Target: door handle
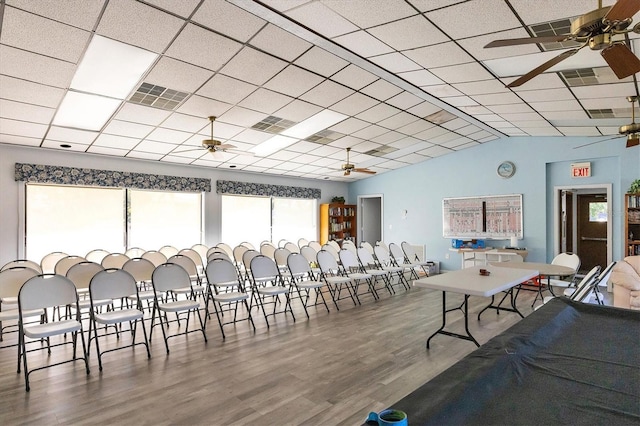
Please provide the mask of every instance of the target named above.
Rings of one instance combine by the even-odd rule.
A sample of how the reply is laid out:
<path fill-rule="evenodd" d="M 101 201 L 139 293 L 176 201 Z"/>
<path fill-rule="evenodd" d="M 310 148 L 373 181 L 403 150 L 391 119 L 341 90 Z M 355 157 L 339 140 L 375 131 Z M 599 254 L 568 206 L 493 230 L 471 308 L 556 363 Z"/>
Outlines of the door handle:
<path fill-rule="evenodd" d="M 607 242 L 607 238 L 605 237 L 581 237 L 581 240 L 584 241 L 594 241 Z"/>

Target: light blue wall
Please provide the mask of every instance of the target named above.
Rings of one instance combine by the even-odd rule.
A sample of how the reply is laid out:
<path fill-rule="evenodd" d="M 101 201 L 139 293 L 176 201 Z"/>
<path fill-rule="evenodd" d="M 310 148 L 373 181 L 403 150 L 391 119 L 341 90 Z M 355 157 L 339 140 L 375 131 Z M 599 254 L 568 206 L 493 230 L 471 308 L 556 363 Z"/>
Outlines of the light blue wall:
<path fill-rule="evenodd" d="M 503 139 L 429 160 L 418 164 L 355 182 L 349 185 L 349 202 L 354 203 L 360 195 L 383 194 L 384 241 L 391 242 L 407 241 L 413 244 L 425 244 L 428 258 L 440 261 L 442 269 L 459 269 L 461 262 L 458 254 L 449 251 L 451 240 L 442 238 L 442 198 L 454 197 L 511 194 L 523 194 L 523 213 L 524 239 L 520 241 L 520 246 L 526 246 L 529 252 L 527 260 L 545 262 L 553 258 L 553 186 L 577 185 L 612 184 L 613 198 L 613 258 L 620 259 L 623 248 L 623 196 L 632 181 L 640 177 L 640 147 L 625 148 L 625 141 L 620 138 L 587 146 L 581 146 L 599 139 L 579 137 L 518 137 Z M 592 174 L 590 178 L 576 179 L 570 177 L 570 163 L 591 161 Z M 517 173 L 511 179 L 502 179 L 496 175 L 497 164 L 505 160 L 515 162 Z M 509 241 L 498 240 L 488 242 L 494 246 L 508 245 Z M 402 210 L 408 210 L 406 218 L 402 218 Z"/>

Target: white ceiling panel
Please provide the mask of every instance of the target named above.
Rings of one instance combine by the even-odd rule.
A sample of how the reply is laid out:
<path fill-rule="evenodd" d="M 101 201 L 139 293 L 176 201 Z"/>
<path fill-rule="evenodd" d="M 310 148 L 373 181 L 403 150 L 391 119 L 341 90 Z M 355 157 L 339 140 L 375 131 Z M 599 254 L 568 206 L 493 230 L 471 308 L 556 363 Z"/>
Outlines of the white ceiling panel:
<path fill-rule="evenodd" d="M 279 72 L 286 66 L 285 62 L 249 47 L 244 47 L 221 71 L 221 73 L 254 84 L 260 85 L 266 82 Z"/>
<path fill-rule="evenodd" d="M 64 61 L 28 52 L 8 46 L 0 44 L 0 74 L 14 77 L 46 85 L 62 88 L 68 88 L 75 72 L 75 65 Z"/>
<path fill-rule="evenodd" d="M 596 127 L 558 127 L 557 130 L 566 136 L 601 136 L 601 134 Z"/>
<path fill-rule="evenodd" d="M 142 159 L 149 160 L 160 160 L 165 156 L 162 154 L 156 154 L 144 152 L 134 150 L 127 153 L 126 156 L 127 157 Z"/>
<path fill-rule="evenodd" d="M 303 95 L 299 98 L 301 99 L 320 106 L 328 107 L 352 94 L 354 91 L 332 81 L 326 80 Z"/>
<path fill-rule="evenodd" d="M 438 9 L 462 2 L 467 0 L 407 0 L 421 12 L 424 12 L 432 10 Z"/>
<path fill-rule="evenodd" d="M 5 99 L 37 105 L 52 108 L 56 108 L 64 95 L 64 90 L 58 88 L 35 83 L 7 76 L 0 75 L 0 89 L 1 87 L 0 97 Z"/>
<path fill-rule="evenodd" d="M 517 113 L 530 112 L 534 111 L 529 105 L 522 103 L 518 103 L 514 104 L 503 104 L 491 105 L 487 107 L 491 111 L 498 114 L 507 113 Z"/>
<path fill-rule="evenodd" d="M 419 119 L 415 115 L 409 114 L 405 112 L 400 113 L 379 122 L 378 124 L 389 129 L 397 129 L 401 127 L 405 126 L 418 120 Z"/>
<path fill-rule="evenodd" d="M 474 62 L 470 63 L 430 69 L 431 72 L 441 79 L 448 83 L 463 83 L 467 82 L 491 79 L 493 76 L 479 64 Z"/>
<path fill-rule="evenodd" d="M 395 115 L 401 112 L 401 110 L 385 104 L 379 104 L 355 116 L 358 118 L 367 121 L 371 123 L 376 123 L 383 120 Z"/>
<path fill-rule="evenodd" d="M 89 31 L 93 29 L 104 4 L 104 0 L 99 0 L 87 2 L 86 0 L 66 0 L 63 2 L 50 1 L 18 0 L 6 0 L 7 4 L 39 15 L 48 17 L 50 19 L 77 27 Z"/>
<path fill-rule="evenodd" d="M 128 150 L 133 149 L 139 142 L 140 144 L 140 139 L 120 136 L 110 135 L 104 133 L 97 137 L 92 146 L 98 146 L 102 147 L 115 148 L 124 150 Z"/>
<path fill-rule="evenodd" d="M 313 72 L 317 73 L 326 77 L 329 77 L 348 65 L 350 63 L 343 59 L 321 48 L 314 46 L 295 61 L 295 64 Z"/>
<path fill-rule="evenodd" d="M 360 90 L 361 92 L 377 99 L 383 101 L 403 91 L 402 89 L 382 79 L 379 79 L 365 87 Z"/>
<path fill-rule="evenodd" d="M 566 111 L 577 110 L 582 109 L 580 105 L 577 101 L 573 100 L 562 100 L 564 101 L 546 102 L 531 102 L 530 106 L 540 112 L 557 111 Z"/>
<path fill-rule="evenodd" d="M 322 82 L 324 79 L 317 75 L 296 66 L 291 65 L 286 67 L 283 71 L 279 73 L 265 84 L 264 87 L 287 95 L 296 97 L 301 95 Z"/>
<path fill-rule="evenodd" d="M 137 151 L 141 151 L 146 152 L 160 154 L 167 154 L 172 151 L 176 146 L 173 144 L 166 143 L 148 140 L 143 140 L 135 147 Z"/>
<path fill-rule="evenodd" d="M 0 130 L 3 134 L 24 136 L 34 138 L 38 138 L 42 139 L 47 131 L 48 126 L 43 124 L 38 124 L 21 121 L 0 118 Z"/>
<path fill-rule="evenodd" d="M 291 102 L 294 98 L 269 90 L 260 88 L 254 92 L 238 104 L 239 106 L 261 112 L 271 114 Z"/>
<path fill-rule="evenodd" d="M 395 73 L 413 71 L 422 69 L 422 67 L 408 58 L 403 54 L 395 52 L 396 53 L 391 53 L 368 58 L 373 62 L 385 69 L 391 72 Z"/>
<path fill-rule="evenodd" d="M 558 20 L 562 18 L 571 18 L 579 16 L 595 9 L 598 3 L 581 0 L 565 0 L 560 3 L 548 1 L 541 4 L 541 7 L 530 7 L 531 3 L 526 0 L 510 0 L 510 2 L 518 14 L 526 24 L 532 24 Z M 616 0 L 605 0 L 601 2 L 603 6 L 612 5 Z"/>
<path fill-rule="evenodd" d="M 180 33 L 175 40 L 167 50 L 166 55 L 190 63 L 215 71 L 232 58 L 242 48 L 241 44 L 228 38 L 221 36 L 210 31 L 192 24 L 188 24 Z M 245 48 L 240 54 L 244 52 Z"/>
<path fill-rule="evenodd" d="M 464 83 L 457 83 L 452 85 L 463 93 L 470 96 L 477 95 L 485 94 L 502 93 L 510 93 L 510 90 L 506 88 L 503 83 L 499 81 L 494 79 L 486 80 Z"/>
<path fill-rule="evenodd" d="M 218 116 L 218 121 L 238 126 L 246 127 L 250 127 L 254 125 L 269 115 L 261 113 L 237 106 L 230 109 L 220 116 Z"/>
<path fill-rule="evenodd" d="M 100 154 L 110 156 L 115 156 L 122 157 L 126 156 L 129 151 L 125 149 L 121 149 L 104 147 L 93 145 L 88 147 L 86 152 L 96 154 Z"/>
<path fill-rule="evenodd" d="M 188 114 L 196 116 L 219 116 L 223 114 L 231 108 L 231 105 L 223 102 L 195 95 L 188 98 L 177 110 L 179 113 Z"/>
<path fill-rule="evenodd" d="M 293 61 L 310 48 L 312 44 L 274 25 L 270 24 L 263 29 L 251 40 L 250 44 L 261 50 L 276 56 L 287 61 Z"/>
<path fill-rule="evenodd" d="M 355 137 L 365 139 L 372 139 L 385 133 L 389 130 L 377 125 L 371 125 L 352 134 Z"/>
<path fill-rule="evenodd" d="M 5 118 L 19 120 L 29 122 L 46 124 L 50 123 L 55 113 L 55 109 L 34 105 L 2 99 L 0 99 L 0 117 Z"/>
<path fill-rule="evenodd" d="M 196 22 L 217 32 L 227 34 L 229 37 L 241 42 L 246 42 L 256 34 L 267 23 L 264 20 L 226 1 L 205 1 L 198 9 L 191 19 Z"/>
<path fill-rule="evenodd" d="M 579 100 L 583 107 L 589 110 L 592 109 L 617 109 L 630 108 L 630 104 L 625 97 L 617 97 L 613 98 L 599 98 L 585 99 Z"/>
<path fill-rule="evenodd" d="M 505 31 L 492 33 L 480 36 L 463 39 L 458 41 L 462 48 L 464 49 L 476 59 L 481 61 L 500 58 L 515 57 L 531 53 L 535 53 L 540 51 L 535 44 L 530 44 L 493 48 L 485 48 L 486 45 L 494 40 L 530 37 L 530 34 L 522 27 Z"/>
<path fill-rule="evenodd" d="M 125 103 L 118 113 L 116 114 L 115 118 L 120 120 L 149 125 L 153 126 L 157 126 L 171 114 L 171 111 L 167 111 L 163 110 L 130 103 Z"/>
<path fill-rule="evenodd" d="M 452 42 L 445 42 L 431 46 L 423 47 L 411 50 L 402 51 L 402 53 L 425 68 L 433 68 L 461 64 L 475 61 L 475 60 L 456 44 Z"/>
<path fill-rule="evenodd" d="M 469 97 L 465 96 L 458 96 L 454 97 L 442 97 L 442 99 L 450 105 L 457 107 L 468 106 L 473 106 L 478 105 L 476 101 L 475 101 Z"/>
<path fill-rule="evenodd" d="M 209 132 L 209 122 L 203 118 L 176 113 L 175 113 L 170 116 L 162 123 L 162 127 L 170 129 L 192 133 L 201 131 L 205 129 Z"/>
<path fill-rule="evenodd" d="M 418 48 L 423 46 L 447 42 L 450 40 L 431 23 L 421 15 L 417 15 L 408 18 L 395 21 L 369 29 L 368 32 L 386 44 L 399 51 Z"/>
<path fill-rule="evenodd" d="M 286 12 L 289 17 L 311 29 L 319 32 L 329 38 L 331 38 L 358 30 L 357 26 L 320 2 L 311 2 Z"/>
<path fill-rule="evenodd" d="M 197 92 L 199 95 L 231 104 L 236 104 L 258 88 L 258 86 L 220 74 L 217 74 L 203 86 Z"/>
<path fill-rule="evenodd" d="M 523 102 L 519 97 L 512 93 L 508 93 L 492 94 L 484 94 L 471 96 L 475 101 L 482 105 L 489 106 L 493 105 L 510 104 L 517 104 Z"/>
<path fill-rule="evenodd" d="M 86 131 L 82 130 L 51 126 L 47 134 L 47 139 L 55 141 L 73 143 L 79 143 L 85 145 L 91 144 L 99 134 L 96 132 Z"/>
<path fill-rule="evenodd" d="M 607 98 L 615 98 L 626 99 L 626 97 L 635 94 L 635 89 L 633 83 L 618 83 L 616 84 L 605 84 L 588 86 L 572 87 L 571 89 L 578 99 Z"/>
<path fill-rule="evenodd" d="M 520 23 L 517 18 L 505 2 L 501 0 L 483 0 L 481 1 L 472 1 L 461 3 L 445 8 L 425 13 L 427 17 L 452 38 L 465 38 L 519 27 Z"/>
<path fill-rule="evenodd" d="M 406 125 L 396 129 L 399 132 L 412 136 L 432 128 L 436 125 L 424 120 L 418 120 Z"/>
<path fill-rule="evenodd" d="M 355 90 L 358 90 L 364 87 L 378 79 L 378 77 L 359 67 L 354 65 L 349 65 L 331 77 L 331 79 Z"/>
<path fill-rule="evenodd" d="M 41 142 L 41 138 L 35 138 L 23 136 L 11 135 L 3 134 L 0 130 L 0 143 L 29 146 L 40 146 Z"/>
<path fill-rule="evenodd" d="M 184 18 L 188 18 L 194 11 L 199 4 L 201 0 L 182 0 L 178 2 L 174 0 L 146 0 L 147 2 L 159 7 L 165 10 L 178 15 Z"/>
<path fill-rule="evenodd" d="M 209 70 L 191 65 L 168 57 L 162 57 L 152 69 L 145 79 L 145 82 L 156 85 L 175 90 L 191 93 L 201 86 L 213 76 L 213 72 Z"/>
<path fill-rule="evenodd" d="M 361 28 L 368 28 L 404 18 L 418 13 L 412 7 L 403 1 L 395 0 L 378 1 L 362 0 L 351 0 L 347 1 L 335 0 L 322 0 L 323 3 L 341 15 Z"/>
<path fill-rule="evenodd" d="M 378 101 L 365 95 L 359 93 L 355 93 L 350 96 L 331 106 L 331 110 L 333 110 L 344 114 L 351 115 L 356 115 L 363 111 L 368 109 L 379 103 Z"/>
<path fill-rule="evenodd" d="M 344 35 L 334 38 L 334 41 L 343 46 L 364 57 L 371 57 L 393 52 L 392 48 L 365 31 L 356 31 L 356 32 Z"/>
<path fill-rule="evenodd" d="M 146 137 L 147 140 L 177 144 L 179 144 L 191 137 L 191 133 L 174 130 L 170 129 L 162 128 L 157 128 Z"/>
<path fill-rule="evenodd" d="M 439 84 L 441 85 L 425 86 L 421 88 L 431 95 L 439 98 L 449 96 L 461 96 L 464 94 L 459 91 L 452 86 L 447 84 Z"/>
<path fill-rule="evenodd" d="M 300 122 L 314 115 L 322 110 L 322 108 L 316 105 L 306 102 L 299 100 L 295 100 L 293 101 L 277 111 L 276 110 L 275 116 L 286 119 L 295 122 Z"/>
<path fill-rule="evenodd" d="M 121 136 L 127 136 L 141 139 L 147 136 L 150 132 L 154 130 L 153 126 L 146 125 L 118 120 L 111 120 L 104 129 L 104 133 Z M 48 137 L 53 138 L 51 135 L 54 129 L 64 130 L 64 128 L 57 127 L 52 127 Z M 92 132 L 83 132 L 86 133 L 93 134 L 93 140 L 97 134 Z"/>
<path fill-rule="evenodd" d="M 417 71 L 402 72 L 397 74 L 402 78 L 417 86 L 425 86 L 440 85 L 444 82 L 442 80 L 435 76 L 430 72 L 426 70 L 415 70 Z"/>
<path fill-rule="evenodd" d="M 340 133 L 347 134 L 351 134 L 366 127 L 367 127 L 371 124 L 367 122 L 353 117 L 345 120 L 335 125 L 330 127 L 329 129 Z"/>

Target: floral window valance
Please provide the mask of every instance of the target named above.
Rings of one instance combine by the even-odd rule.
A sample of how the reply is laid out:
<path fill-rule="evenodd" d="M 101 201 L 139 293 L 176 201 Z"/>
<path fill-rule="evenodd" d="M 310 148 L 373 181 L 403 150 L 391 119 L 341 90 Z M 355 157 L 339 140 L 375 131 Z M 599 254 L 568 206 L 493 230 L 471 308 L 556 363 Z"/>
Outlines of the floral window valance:
<path fill-rule="evenodd" d="M 184 177 L 138 173 L 81 168 L 55 166 L 15 163 L 15 180 L 38 183 L 72 185 L 128 188 L 154 190 L 160 190 L 182 192 L 211 192 L 211 180 L 203 178 Z"/>
<path fill-rule="evenodd" d="M 321 199 L 321 190 L 316 188 L 310 188 L 263 184 L 244 182 L 221 180 L 216 181 L 216 192 L 219 194 L 246 195 L 263 196 L 270 196 L 284 198 L 317 199 Z"/>

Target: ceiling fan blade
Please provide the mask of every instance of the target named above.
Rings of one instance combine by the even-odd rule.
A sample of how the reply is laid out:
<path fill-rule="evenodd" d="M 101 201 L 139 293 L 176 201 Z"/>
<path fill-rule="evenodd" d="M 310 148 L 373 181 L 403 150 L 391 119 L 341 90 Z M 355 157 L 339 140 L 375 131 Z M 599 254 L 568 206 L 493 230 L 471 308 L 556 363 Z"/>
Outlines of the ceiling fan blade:
<path fill-rule="evenodd" d="M 217 146 L 217 149 L 227 150 L 228 149 L 233 149 L 238 148 L 234 145 L 230 144 L 221 144 Z"/>
<path fill-rule="evenodd" d="M 503 39 L 495 40 L 491 42 L 484 46 L 484 48 L 489 48 L 510 46 L 526 44 L 539 43 L 546 43 L 567 41 L 572 39 L 572 35 L 558 35 L 556 36 L 535 37 L 531 37 L 508 39 Z"/>
<path fill-rule="evenodd" d="M 640 139 L 638 136 L 638 134 L 635 134 L 635 137 L 630 138 L 628 137 L 627 139 L 626 148 L 628 148 L 640 145 Z"/>
<path fill-rule="evenodd" d="M 550 68 L 573 55 L 579 51 L 583 46 L 569 50 L 564 52 L 539 66 L 534 69 L 528 73 L 515 80 L 506 86 L 510 88 L 513 87 L 517 87 L 521 85 Z"/>
<path fill-rule="evenodd" d="M 357 172 L 371 174 L 376 174 L 377 172 L 370 170 L 366 168 L 355 168 L 354 171 Z"/>
<path fill-rule="evenodd" d="M 619 79 L 622 79 L 630 76 L 640 71 L 640 61 L 628 47 L 623 43 L 616 43 L 600 51 L 602 56 Z"/>
<path fill-rule="evenodd" d="M 604 22 L 610 22 L 623 21 L 629 18 L 632 18 L 636 13 L 640 11 L 640 1 L 636 0 L 618 0 L 611 8 L 608 12 L 603 19 Z"/>

